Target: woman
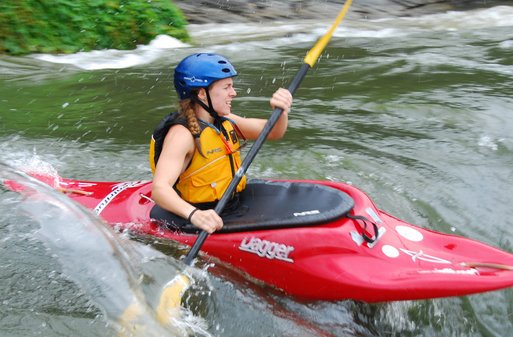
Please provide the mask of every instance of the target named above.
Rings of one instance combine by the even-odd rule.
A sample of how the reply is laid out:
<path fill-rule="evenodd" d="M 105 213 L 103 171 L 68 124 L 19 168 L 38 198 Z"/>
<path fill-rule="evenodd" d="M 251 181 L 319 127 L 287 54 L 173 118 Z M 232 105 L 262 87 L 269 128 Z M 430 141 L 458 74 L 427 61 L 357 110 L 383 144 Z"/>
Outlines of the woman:
<path fill-rule="evenodd" d="M 162 209 L 173 213 L 199 228 L 210 233 L 222 228 L 223 220 L 212 208 L 221 197 L 241 163 L 240 154 L 240 139 L 256 139 L 264 128 L 266 119 L 244 118 L 232 113 L 231 109 L 232 101 L 237 95 L 233 85 L 233 78 L 238 73 L 227 59 L 217 54 L 200 53 L 188 56 L 179 63 L 175 69 L 174 80 L 175 88 L 180 99 L 180 111 L 167 116 L 159 125 L 152 136 L 152 144 L 150 150 L 150 161 L 154 172 L 152 197 L 156 204 L 154 217 Z M 273 95 L 270 100 L 271 107 L 284 109 L 282 115 L 269 135 L 267 139 L 279 139 L 285 134 L 288 123 L 288 112 L 292 104 L 292 96 L 288 90 L 280 88 Z M 236 192 L 243 192 L 246 181 L 244 177 L 237 187 Z"/>

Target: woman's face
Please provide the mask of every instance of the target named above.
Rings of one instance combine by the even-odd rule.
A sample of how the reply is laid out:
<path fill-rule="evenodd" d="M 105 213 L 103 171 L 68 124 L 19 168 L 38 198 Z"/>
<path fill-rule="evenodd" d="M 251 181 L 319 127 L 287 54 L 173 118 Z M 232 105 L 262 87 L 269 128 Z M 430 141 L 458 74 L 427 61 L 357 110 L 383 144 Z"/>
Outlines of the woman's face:
<path fill-rule="evenodd" d="M 233 98 L 237 95 L 233 85 L 233 78 L 225 78 L 227 79 L 222 79 L 215 82 L 211 85 L 209 91 L 212 102 L 213 107 L 216 112 L 221 116 L 226 116 L 231 113 L 231 106 Z"/>

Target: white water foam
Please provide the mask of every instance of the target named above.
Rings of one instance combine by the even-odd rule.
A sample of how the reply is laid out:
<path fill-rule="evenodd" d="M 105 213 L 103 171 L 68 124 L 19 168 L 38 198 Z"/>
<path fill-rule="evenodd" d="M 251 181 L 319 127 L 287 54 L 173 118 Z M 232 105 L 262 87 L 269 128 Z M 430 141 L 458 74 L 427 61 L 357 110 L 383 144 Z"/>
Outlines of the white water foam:
<path fill-rule="evenodd" d="M 373 22 L 385 22 L 393 24 L 397 22 L 405 24 L 408 26 L 433 30 L 433 29 L 448 30 L 464 30 L 482 28 L 513 26 L 513 7 L 509 6 L 498 6 L 494 7 L 467 11 L 450 11 L 443 13 L 433 14 L 416 17 L 394 18 L 376 20 Z"/>
<path fill-rule="evenodd" d="M 62 64 L 70 64 L 82 69 L 88 70 L 109 69 L 117 69 L 126 68 L 148 64 L 160 58 L 166 52 L 171 49 L 182 48 L 187 47 L 188 45 L 176 39 L 166 35 L 159 35 L 148 45 L 140 45 L 134 50 L 125 51 L 112 49 L 104 50 L 99 50 L 87 52 L 79 52 L 74 54 L 64 55 L 38 54 L 33 56 L 34 58 L 48 62 Z"/>
<path fill-rule="evenodd" d="M 503 49 L 513 49 L 513 40 L 508 40 L 501 42 L 499 45 L 500 48 Z"/>
<path fill-rule="evenodd" d="M 478 142 L 478 145 L 481 147 L 490 149 L 493 151 L 497 151 L 499 147 L 499 143 L 503 140 L 501 139 L 496 139 L 493 137 L 486 135 L 482 135 L 484 136 L 481 136 Z"/>
<path fill-rule="evenodd" d="M 56 55 L 44 54 L 32 55 L 36 59 L 58 64 L 69 64 L 85 70 L 112 69 L 119 69 L 139 66 L 151 63 L 159 59 L 181 53 L 176 50 L 190 48 L 195 52 L 206 51 L 234 53 L 243 52 L 243 59 L 252 55 L 251 50 L 257 50 L 260 56 L 268 50 L 270 52 L 279 47 L 304 43 L 310 44 L 325 33 L 331 23 L 328 19 L 323 22 L 319 21 L 270 22 L 265 24 L 259 23 L 240 23 L 189 25 L 188 29 L 194 44 L 188 45 L 166 35 L 160 35 L 147 45 L 140 45 L 134 50 L 124 51 L 111 49 L 77 53 L 68 55 Z M 459 12 L 454 11 L 411 18 L 392 18 L 373 20 L 346 20 L 334 33 L 334 38 L 389 38 L 405 36 L 422 32 L 436 30 L 454 31 L 509 26 L 513 26 L 513 6 L 498 6 L 491 8 Z M 511 44 L 506 41 L 500 46 L 504 48 L 511 48 Z"/>

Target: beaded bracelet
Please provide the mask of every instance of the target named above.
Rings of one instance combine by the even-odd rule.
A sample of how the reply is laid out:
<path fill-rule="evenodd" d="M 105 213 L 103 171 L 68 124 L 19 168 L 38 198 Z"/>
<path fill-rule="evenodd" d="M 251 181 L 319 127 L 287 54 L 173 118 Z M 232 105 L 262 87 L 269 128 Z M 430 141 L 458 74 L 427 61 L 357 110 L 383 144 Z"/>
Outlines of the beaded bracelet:
<path fill-rule="evenodd" d="M 196 208 L 192 211 L 191 212 L 188 217 L 187 220 L 188 223 L 191 223 L 191 219 L 194 213 L 200 209 Z"/>

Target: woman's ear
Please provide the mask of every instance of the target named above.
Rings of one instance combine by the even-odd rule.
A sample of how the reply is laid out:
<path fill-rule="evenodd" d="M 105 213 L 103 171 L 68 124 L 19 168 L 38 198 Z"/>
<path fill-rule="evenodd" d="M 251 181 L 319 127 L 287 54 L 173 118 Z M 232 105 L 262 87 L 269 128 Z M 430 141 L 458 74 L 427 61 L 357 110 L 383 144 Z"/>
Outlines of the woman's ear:
<path fill-rule="evenodd" d="M 205 88 L 200 88 L 197 93 L 197 96 L 200 100 L 205 101 L 207 97 L 206 96 L 206 92 Z"/>

